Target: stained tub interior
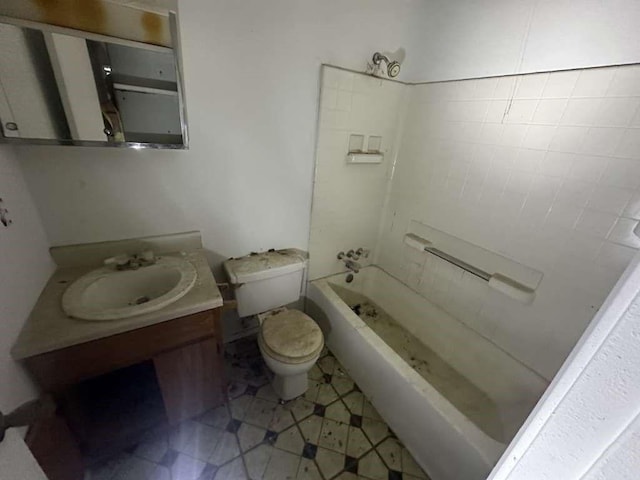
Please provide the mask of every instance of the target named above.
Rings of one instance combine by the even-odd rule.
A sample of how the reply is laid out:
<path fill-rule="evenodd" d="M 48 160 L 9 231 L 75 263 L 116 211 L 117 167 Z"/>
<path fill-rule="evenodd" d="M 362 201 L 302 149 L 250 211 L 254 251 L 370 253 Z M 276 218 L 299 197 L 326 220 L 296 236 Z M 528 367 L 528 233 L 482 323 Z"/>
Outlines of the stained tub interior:
<path fill-rule="evenodd" d="M 330 282 L 331 287 L 348 306 L 391 348 L 409 365 L 473 423 L 494 440 L 503 443 L 507 440 L 496 403 L 484 392 L 398 323 L 387 313 L 370 299 L 363 295 Z"/>

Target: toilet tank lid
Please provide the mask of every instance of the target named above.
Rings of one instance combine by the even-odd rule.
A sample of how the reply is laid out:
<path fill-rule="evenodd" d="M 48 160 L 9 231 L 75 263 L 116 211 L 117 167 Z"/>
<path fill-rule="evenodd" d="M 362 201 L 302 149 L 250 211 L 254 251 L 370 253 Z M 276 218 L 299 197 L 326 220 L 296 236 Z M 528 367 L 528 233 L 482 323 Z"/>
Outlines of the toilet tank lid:
<path fill-rule="evenodd" d="M 231 284 L 240 284 L 262 280 L 276 277 L 301 270 L 305 267 L 307 259 L 307 253 L 298 249 L 283 249 L 281 250 L 272 250 L 260 253 L 254 253 L 238 258 L 232 258 L 224 262 L 224 267 Z"/>

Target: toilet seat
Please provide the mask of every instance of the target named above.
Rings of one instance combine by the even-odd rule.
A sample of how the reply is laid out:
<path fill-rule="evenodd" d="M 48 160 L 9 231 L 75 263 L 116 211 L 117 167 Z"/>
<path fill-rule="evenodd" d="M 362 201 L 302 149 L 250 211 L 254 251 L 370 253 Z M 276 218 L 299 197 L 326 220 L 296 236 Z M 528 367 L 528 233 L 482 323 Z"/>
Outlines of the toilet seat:
<path fill-rule="evenodd" d="M 297 310 L 286 310 L 268 317 L 263 320 L 258 339 L 265 353 L 274 359 L 289 364 L 295 364 L 307 362 L 319 354 L 324 345 L 323 334 L 316 322 L 304 313 Z"/>

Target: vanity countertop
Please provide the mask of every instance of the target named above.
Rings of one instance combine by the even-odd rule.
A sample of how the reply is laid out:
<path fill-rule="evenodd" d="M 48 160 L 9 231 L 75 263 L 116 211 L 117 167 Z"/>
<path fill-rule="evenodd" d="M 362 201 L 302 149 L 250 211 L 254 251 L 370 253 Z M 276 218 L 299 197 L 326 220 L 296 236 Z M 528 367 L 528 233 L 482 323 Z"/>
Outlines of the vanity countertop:
<path fill-rule="evenodd" d="M 196 267 L 197 279 L 192 289 L 183 297 L 171 304 L 157 311 L 120 320 L 106 321 L 91 321 L 75 319 L 66 315 L 62 309 L 62 296 L 67 287 L 78 278 L 96 268 L 95 266 L 77 266 L 59 267 L 48 281 L 31 313 L 11 350 L 12 357 L 17 360 L 145 327 L 188 315 L 223 306 L 223 300 L 203 251 L 196 250 L 185 254 L 163 254 L 167 256 L 179 256 L 189 261 Z"/>

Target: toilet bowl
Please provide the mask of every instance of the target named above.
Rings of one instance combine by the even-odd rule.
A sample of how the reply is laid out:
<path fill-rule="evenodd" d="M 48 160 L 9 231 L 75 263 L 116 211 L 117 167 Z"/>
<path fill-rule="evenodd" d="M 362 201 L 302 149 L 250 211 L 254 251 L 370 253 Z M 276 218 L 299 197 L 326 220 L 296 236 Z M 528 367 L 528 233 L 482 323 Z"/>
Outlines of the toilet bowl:
<path fill-rule="evenodd" d="M 272 385 L 277 395 L 283 400 L 290 400 L 304 394 L 308 387 L 308 372 L 317 361 L 324 345 L 322 332 L 317 324 L 308 316 L 297 310 L 283 308 L 257 316 L 260 322 L 260 331 L 258 337 L 258 344 L 263 358 L 268 367 L 274 374 Z"/>

